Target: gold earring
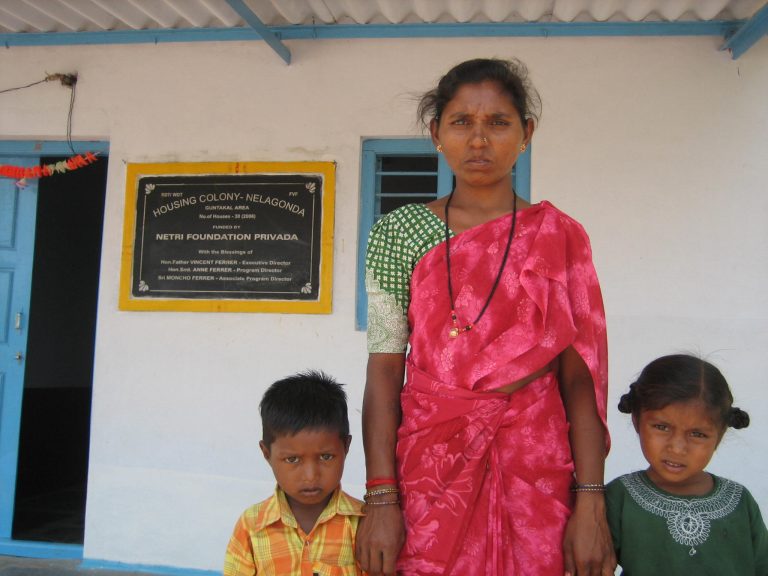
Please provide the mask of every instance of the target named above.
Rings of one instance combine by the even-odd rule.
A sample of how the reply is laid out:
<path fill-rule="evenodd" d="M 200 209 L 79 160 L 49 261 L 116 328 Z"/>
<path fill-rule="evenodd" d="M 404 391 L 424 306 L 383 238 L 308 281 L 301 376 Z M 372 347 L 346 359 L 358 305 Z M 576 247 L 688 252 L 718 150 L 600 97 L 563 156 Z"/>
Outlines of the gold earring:
<path fill-rule="evenodd" d="M 436 148 L 437 152 L 442 153 L 443 151 L 442 145 L 440 144 L 438 144 Z"/>
<path fill-rule="evenodd" d="M 524 143 L 520 148 L 520 152 L 525 152 L 526 150 L 526 146 Z"/>

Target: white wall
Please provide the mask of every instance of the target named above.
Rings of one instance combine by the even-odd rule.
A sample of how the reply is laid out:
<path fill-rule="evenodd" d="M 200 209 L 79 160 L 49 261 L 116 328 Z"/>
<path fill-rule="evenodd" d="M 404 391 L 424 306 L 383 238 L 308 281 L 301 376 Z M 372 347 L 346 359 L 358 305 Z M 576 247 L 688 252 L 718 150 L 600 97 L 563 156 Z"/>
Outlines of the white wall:
<path fill-rule="evenodd" d="M 258 453 L 258 400 L 269 382 L 302 368 L 322 368 L 348 384 L 354 440 L 343 481 L 349 491 L 360 496 L 364 476 L 360 429 L 360 409 L 366 360 L 364 334 L 354 331 L 360 138 L 415 135 L 414 95 L 427 89 L 454 63 L 473 56 L 518 56 L 528 64 L 544 101 L 544 116 L 533 146 L 533 200 L 548 199 L 584 223 L 591 236 L 608 315 L 611 359 L 610 425 L 614 442 L 607 469 L 608 478 L 644 465 L 628 417 L 614 409 L 618 398 L 646 362 L 662 354 L 688 349 L 713 359 L 730 381 L 738 404 L 751 412 L 752 426 L 727 435 L 711 468 L 748 485 L 768 512 L 768 439 L 768 410 L 762 361 L 768 348 L 768 201 L 760 172 L 768 160 L 768 41 L 762 41 L 737 62 L 718 50 L 719 38 L 567 38 L 559 39 L 441 39 L 290 42 L 294 62 L 288 67 L 262 43 L 0 49 L 1 88 L 26 84 L 53 72 L 79 72 L 73 136 L 109 140 L 111 145 L 99 303 L 85 558 L 218 570 L 230 529 L 242 508 L 269 495 L 274 481 Z M 332 315 L 299 315 L 125 312 L 117 311 L 124 205 L 125 163 L 218 160 L 265 161 L 321 160 L 338 162 Z M 0 139 L 63 139 L 70 93 L 55 82 L 1 96 Z"/>

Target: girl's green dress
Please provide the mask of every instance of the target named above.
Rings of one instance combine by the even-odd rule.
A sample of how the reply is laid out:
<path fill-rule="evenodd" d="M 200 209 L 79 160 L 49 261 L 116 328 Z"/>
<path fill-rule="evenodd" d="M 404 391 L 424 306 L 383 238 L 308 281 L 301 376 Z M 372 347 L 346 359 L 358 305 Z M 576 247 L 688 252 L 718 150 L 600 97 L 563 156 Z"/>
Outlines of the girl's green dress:
<path fill-rule="evenodd" d="M 607 487 L 608 518 L 622 576 L 768 576 L 768 534 L 757 503 L 745 487 L 733 481 L 713 475 L 714 487 L 708 495 L 687 497 L 673 495 L 657 488 L 644 472 L 636 472 L 616 478 Z"/>

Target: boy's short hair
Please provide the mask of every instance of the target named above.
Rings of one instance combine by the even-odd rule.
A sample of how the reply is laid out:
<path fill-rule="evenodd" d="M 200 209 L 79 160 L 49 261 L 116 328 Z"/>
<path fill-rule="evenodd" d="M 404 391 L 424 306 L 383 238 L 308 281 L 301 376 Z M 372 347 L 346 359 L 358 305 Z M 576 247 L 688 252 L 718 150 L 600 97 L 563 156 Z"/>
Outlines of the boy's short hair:
<path fill-rule="evenodd" d="M 295 434 L 302 430 L 323 428 L 338 432 L 341 438 L 346 438 L 349 434 L 349 426 L 346 394 L 341 384 L 328 375 L 320 371 L 311 370 L 290 376 L 275 382 L 267 389 L 259 405 L 263 428 L 262 441 L 269 447 L 277 436 Z"/>

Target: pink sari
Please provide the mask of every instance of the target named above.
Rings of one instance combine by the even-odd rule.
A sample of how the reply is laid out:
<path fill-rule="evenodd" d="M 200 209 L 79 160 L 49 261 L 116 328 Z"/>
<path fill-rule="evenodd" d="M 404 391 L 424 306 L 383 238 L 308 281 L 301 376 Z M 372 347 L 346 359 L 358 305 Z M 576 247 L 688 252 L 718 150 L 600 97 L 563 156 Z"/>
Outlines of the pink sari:
<path fill-rule="evenodd" d="M 403 416 L 398 435 L 397 458 L 407 535 L 397 569 L 408 576 L 425 574 L 563 576 L 562 546 L 563 530 L 570 512 L 573 467 L 566 419 L 555 372 L 550 371 L 510 395 L 493 391 L 542 369 L 572 344 L 592 373 L 599 414 L 605 423 L 607 377 L 605 321 L 600 290 L 592 262 L 588 238 L 579 224 L 544 201 L 518 213 L 516 234 L 501 281 L 484 316 L 471 331 L 452 339 L 444 244 L 437 245 L 420 260 L 413 272 L 408 316 L 411 331 L 406 383 L 401 398 Z M 499 269 L 512 218 L 510 214 L 465 232 L 451 239 L 451 265 L 459 325 L 474 321 L 486 300 Z"/>

